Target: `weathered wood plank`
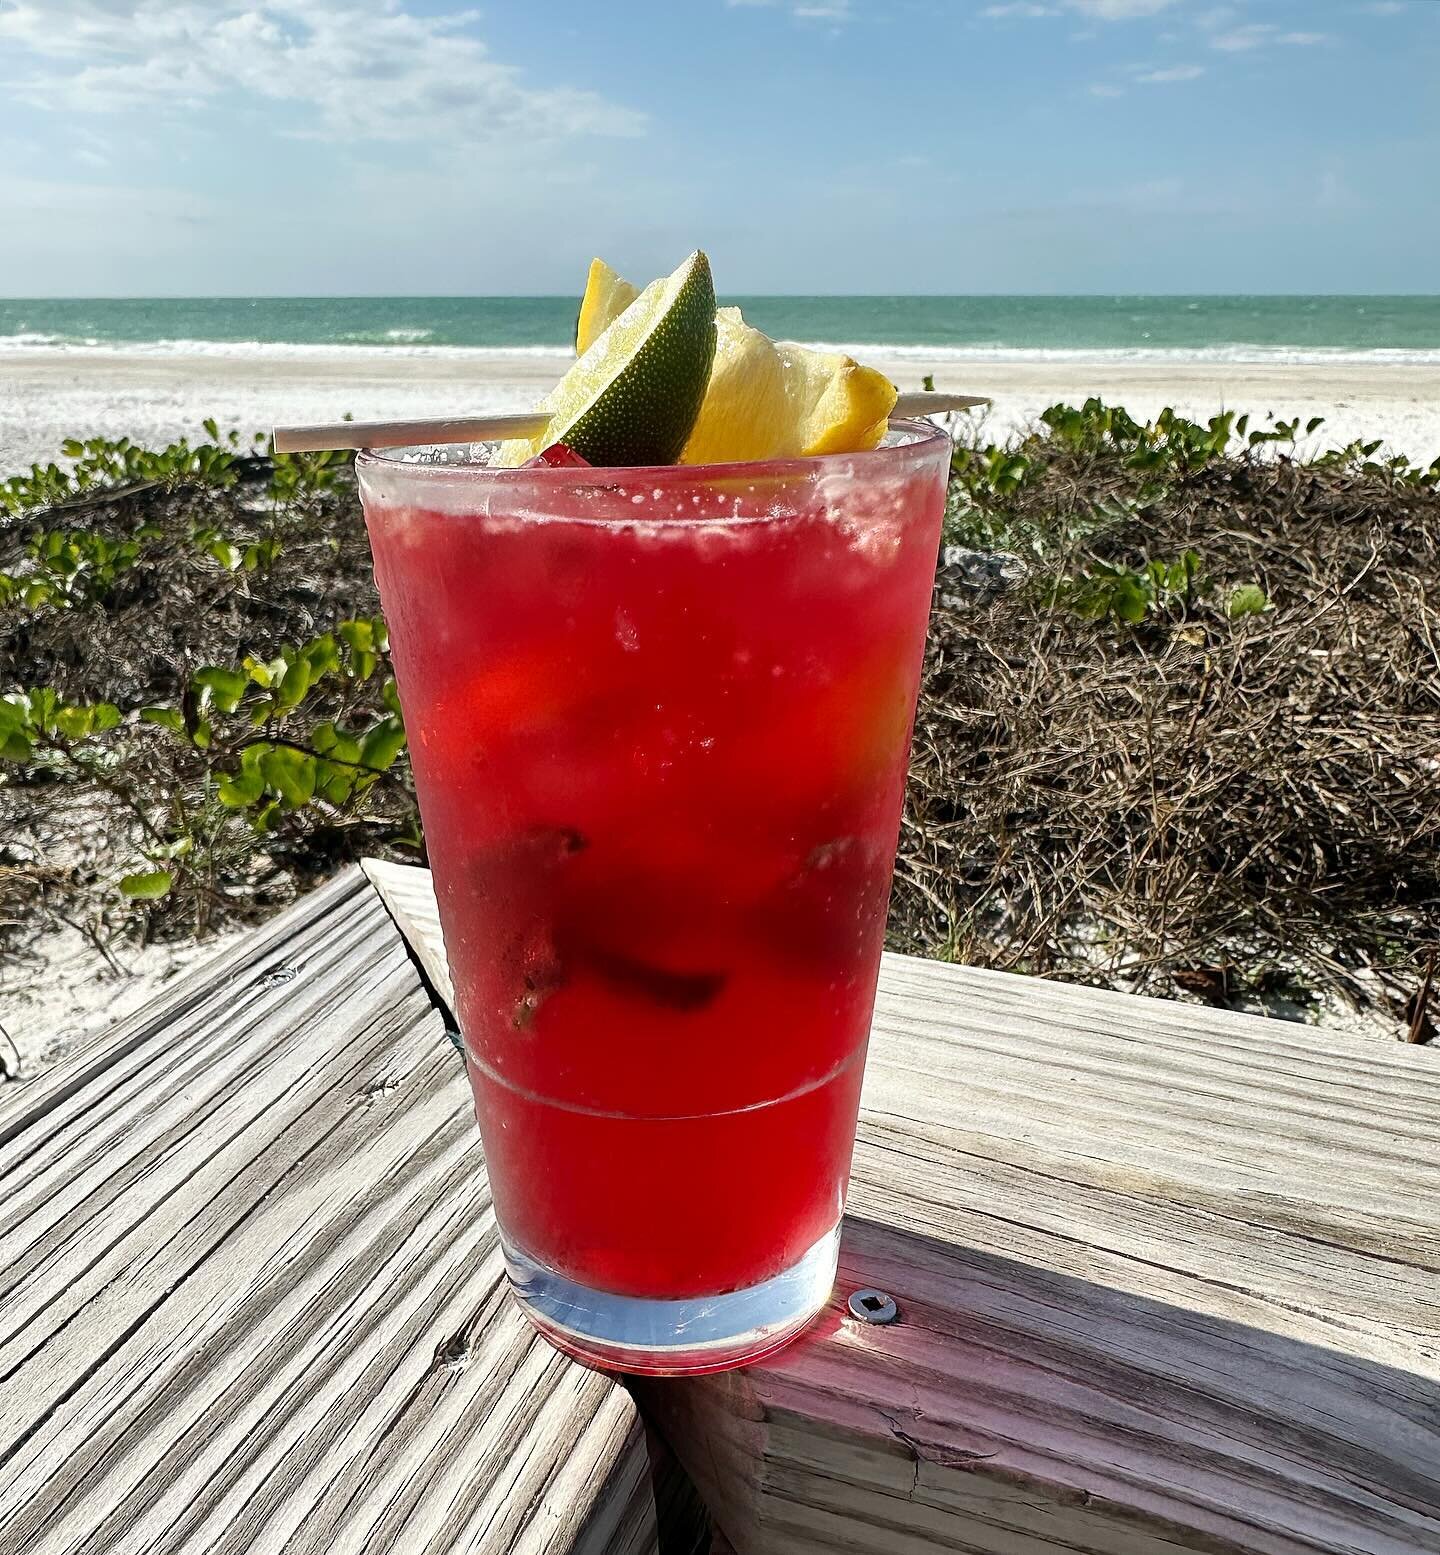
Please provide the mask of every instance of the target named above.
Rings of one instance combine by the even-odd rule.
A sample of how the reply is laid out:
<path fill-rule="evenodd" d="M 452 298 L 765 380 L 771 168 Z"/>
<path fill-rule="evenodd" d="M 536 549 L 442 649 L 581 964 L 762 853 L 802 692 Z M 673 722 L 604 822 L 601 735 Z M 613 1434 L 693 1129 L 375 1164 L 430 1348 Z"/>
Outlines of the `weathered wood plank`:
<path fill-rule="evenodd" d="M 687 1465 L 739 1555 L 876 1550 L 901 1555 L 946 1551 L 1175 1555 L 1176 1551 L 1409 1555 L 1440 1550 L 1440 1204 L 1432 1180 L 1440 1151 L 1440 1065 L 1430 1051 L 1370 1044 L 1313 1028 L 888 956 L 882 973 L 837 1300 L 809 1337 L 768 1364 L 722 1377 L 636 1384 L 636 1392 Z M 900 1301 L 901 1321 L 882 1329 L 843 1316 L 840 1298 L 864 1284 L 886 1289 Z M 406 899 L 401 919 L 439 954 L 438 925 L 419 873 L 381 887 Z"/>
<path fill-rule="evenodd" d="M 453 1012 L 454 993 L 440 926 L 434 889 L 430 871 L 367 858 L 362 866 L 441 1001 Z"/>
<path fill-rule="evenodd" d="M 732 1379 L 644 1390 L 659 1419 L 683 1409 L 670 1433 L 741 1555 L 842 1549 L 1151 1552 L 1193 1550 L 1421 1552 L 1440 1548 L 1440 1324 L 1436 1304 L 1440 1226 L 1426 1172 L 1440 1156 L 1440 1074 L 1431 1055 L 1253 1019 L 887 958 L 877 1013 L 839 1292 L 878 1285 L 900 1301 L 902 1321 L 882 1330 L 842 1317 L 838 1302 L 811 1339 L 768 1366 Z"/>
<path fill-rule="evenodd" d="M 657 1551 L 659 1538 L 645 1437 L 629 1396 L 610 1380 L 572 1365 L 536 1336 L 509 1303 L 467 1084 L 443 1025 L 388 914 L 359 871 L 351 871 L 260 932 L 236 959 L 194 973 L 158 1003 L 29 1084 L 0 1092 L 0 1550 L 6 1555 L 116 1555 L 170 1551 Z"/>

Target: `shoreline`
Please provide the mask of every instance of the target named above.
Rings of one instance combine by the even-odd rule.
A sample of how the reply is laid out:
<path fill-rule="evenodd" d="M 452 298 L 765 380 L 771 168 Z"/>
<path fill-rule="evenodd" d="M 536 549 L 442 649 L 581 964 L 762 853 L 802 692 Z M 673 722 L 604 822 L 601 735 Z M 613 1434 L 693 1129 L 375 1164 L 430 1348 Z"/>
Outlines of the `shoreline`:
<path fill-rule="evenodd" d="M 248 434 L 274 425 L 338 419 L 347 412 L 364 419 L 472 414 L 529 407 L 574 360 L 564 351 L 505 355 L 423 354 L 390 348 L 295 349 L 273 355 L 30 348 L 0 350 L 0 478 L 55 458 L 65 437 L 128 436 L 137 443 L 162 445 L 181 435 L 198 440 L 205 417 Z M 1326 423 L 1306 446 L 1320 448 L 1373 437 L 1424 465 L 1440 454 L 1440 367 L 1393 362 L 1308 364 L 1218 361 L 1120 361 L 1100 354 L 1074 361 L 965 360 L 908 347 L 902 355 L 876 350 L 863 357 L 903 388 L 918 388 L 929 373 L 939 389 L 989 395 L 996 403 L 979 423 L 986 440 L 999 440 L 1031 425 L 1046 405 L 1096 396 L 1148 418 L 1167 405 L 1202 420 L 1225 408 L 1263 416 L 1324 416 Z"/>

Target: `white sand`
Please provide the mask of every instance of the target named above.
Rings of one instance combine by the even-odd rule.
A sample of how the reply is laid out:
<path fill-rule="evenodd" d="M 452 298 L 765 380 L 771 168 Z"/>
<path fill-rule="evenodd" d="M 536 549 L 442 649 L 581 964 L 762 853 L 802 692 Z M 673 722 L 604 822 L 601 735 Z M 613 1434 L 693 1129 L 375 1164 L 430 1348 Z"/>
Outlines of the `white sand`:
<path fill-rule="evenodd" d="M 527 408 L 563 371 L 569 357 L 471 352 L 293 348 L 271 354 L 199 354 L 174 356 L 29 348 L 0 353 L 0 475 L 55 457 L 65 436 L 127 435 L 139 443 L 163 443 L 183 433 L 197 439 L 205 416 L 251 433 L 276 423 L 333 420 L 350 411 L 359 420 Z M 1047 404 L 1097 395 L 1147 417 L 1168 403 L 1187 415 L 1206 417 L 1223 408 L 1327 419 L 1316 439 L 1327 445 L 1374 437 L 1424 463 L 1440 454 L 1440 368 L 1397 364 L 1265 365 L 1116 362 L 957 362 L 954 358 L 890 357 L 878 352 L 871 360 L 904 388 L 919 387 L 924 374 L 933 373 L 938 387 L 988 395 L 996 402 L 988 420 L 989 436 L 999 436 L 1030 423 Z"/>
<path fill-rule="evenodd" d="M 234 950 L 249 931 L 232 927 L 201 942 L 155 943 L 142 947 L 116 943 L 109 946 L 111 961 L 102 956 L 89 939 L 64 925 L 45 935 L 24 958 L 0 959 L 0 1067 L 12 1078 L 31 1078 L 64 1053 L 91 1042 L 164 991 L 174 977 Z"/>

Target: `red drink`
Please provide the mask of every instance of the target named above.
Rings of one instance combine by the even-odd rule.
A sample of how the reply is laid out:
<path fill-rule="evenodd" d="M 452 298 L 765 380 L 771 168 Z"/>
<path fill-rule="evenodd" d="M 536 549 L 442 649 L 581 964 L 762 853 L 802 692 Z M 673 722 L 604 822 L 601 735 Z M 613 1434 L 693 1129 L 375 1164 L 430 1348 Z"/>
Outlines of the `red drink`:
<path fill-rule="evenodd" d="M 362 455 L 361 481 L 498 1218 L 522 1301 L 553 1339 L 584 1357 L 634 1370 L 694 1370 L 736 1363 L 775 1346 L 812 1316 L 830 1289 L 884 925 L 948 466 L 948 440 L 928 426 L 903 426 L 876 452 L 772 463 L 644 469 L 501 469 Z"/>

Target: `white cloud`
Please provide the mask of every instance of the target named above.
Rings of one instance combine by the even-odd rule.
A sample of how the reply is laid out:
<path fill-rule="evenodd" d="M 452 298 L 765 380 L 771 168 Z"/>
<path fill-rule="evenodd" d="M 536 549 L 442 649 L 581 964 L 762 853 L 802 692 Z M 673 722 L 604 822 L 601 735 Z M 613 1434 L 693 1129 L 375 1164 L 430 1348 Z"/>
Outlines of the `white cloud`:
<path fill-rule="evenodd" d="M 1095 83 L 1088 87 L 1089 93 L 1094 96 L 1104 98 L 1116 98 L 1123 95 L 1123 88 L 1111 84 L 1101 83 Z"/>
<path fill-rule="evenodd" d="M 472 30 L 476 12 L 429 17 L 407 11 L 391 0 L 13 0 L 0 11 L 0 45 L 10 54 L 9 92 L 36 107 L 78 114 L 171 106 L 195 111 L 236 95 L 296 109 L 302 133 L 339 140 L 424 141 L 447 145 L 643 133 L 645 117 L 594 92 L 533 84 L 526 73 L 496 60 Z M 14 69 L 16 52 L 31 62 Z"/>
<path fill-rule="evenodd" d="M 1223 32 L 1217 32 L 1209 39 L 1211 48 L 1228 52 L 1242 52 L 1275 46 L 1313 46 L 1330 42 L 1328 34 L 1299 31 L 1282 32 L 1277 25 L 1269 23 L 1251 23 Z"/>
<path fill-rule="evenodd" d="M 1069 8 L 1098 19 L 1110 21 L 1123 20 L 1154 15 L 1174 4 L 1176 0 L 1068 0 Z"/>
<path fill-rule="evenodd" d="M 1370 14 L 1381 16 L 1391 16 L 1400 14 L 1408 8 L 1403 0 L 1372 0 L 1363 8 Z"/>
<path fill-rule="evenodd" d="M 1152 70 L 1136 74 L 1134 78 L 1138 82 L 1155 84 L 1185 81 L 1196 79 L 1206 73 L 1203 66 L 1187 64 Z"/>
<path fill-rule="evenodd" d="M 1117 21 L 1153 16 L 1175 4 L 1178 0 L 1061 0 L 1058 4 L 1046 3 L 1042 0 L 996 0 L 979 11 L 979 16 L 988 19 L 1027 19 L 1059 16 L 1066 13 L 1076 13 L 1099 21 Z M 728 0 L 728 4 L 767 4 L 772 0 Z M 1087 39 L 1091 34 L 1078 35 Z"/>
<path fill-rule="evenodd" d="M 827 21 L 839 23 L 853 19 L 852 0 L 803 0 L 799 3 L 789 0 L 785 7 L 796 18 L 807 21 Z M 777 6 L 782 0 L 726 0 L 727 6 L 752 8 Z"/>
<path fill-rule="evenodd" d="M 1228 52 L 1240 52 L 1260 47 L 1269 41 L 1269 36 L 1276 30 L 1273 25 L 1256 23 L 1246 25 L 1224 32 L 1217 32 L 1209 41 L 1212 48 Z"/>

